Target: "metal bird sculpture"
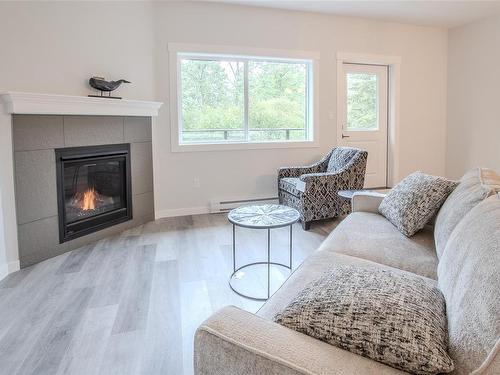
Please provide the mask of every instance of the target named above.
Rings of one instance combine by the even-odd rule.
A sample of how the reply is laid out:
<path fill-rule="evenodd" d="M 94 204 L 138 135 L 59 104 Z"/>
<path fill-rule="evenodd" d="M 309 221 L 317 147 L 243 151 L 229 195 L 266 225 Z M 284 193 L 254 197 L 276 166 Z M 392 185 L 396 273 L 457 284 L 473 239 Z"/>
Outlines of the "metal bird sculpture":
<path fill-rule="evenodd" d="M 121 99 L 121 97 L 117 97 L 111 96 L 111 92 L 115 90 L 123 83 L 132 83 L 126 80 L 122 79 L 115 81 L 106 81 L 104 77 L 94 77 L 89 78 L 89 85 L 93 88 L 100 91 L 102 93 L 99 95 L 87 95 L 90 97 L 100 97 L 116 99 Z M 107 96 L 103 95 L 104 92 L 108 92 L 110 94 Z"/>

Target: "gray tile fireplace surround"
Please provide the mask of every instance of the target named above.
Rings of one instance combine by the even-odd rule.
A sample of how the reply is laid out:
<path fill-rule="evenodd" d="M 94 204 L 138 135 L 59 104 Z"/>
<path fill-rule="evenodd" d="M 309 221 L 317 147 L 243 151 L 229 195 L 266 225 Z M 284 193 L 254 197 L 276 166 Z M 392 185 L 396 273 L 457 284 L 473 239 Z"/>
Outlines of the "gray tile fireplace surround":
<path fill-rule="evenodd" d="M 151 117 L 78 116 L 42 115 L 13 115 L 13 135 L 15 182 L 20 266 L 25 267 L 122 231 L 154 219 L 151 125 Z M 60 244 L 59 239 L 55 148 L 101 145 L 102 144 L 130 143 L 131 153 L 131 164 L 133 220 L 128 221 L 76 239 Z"/>

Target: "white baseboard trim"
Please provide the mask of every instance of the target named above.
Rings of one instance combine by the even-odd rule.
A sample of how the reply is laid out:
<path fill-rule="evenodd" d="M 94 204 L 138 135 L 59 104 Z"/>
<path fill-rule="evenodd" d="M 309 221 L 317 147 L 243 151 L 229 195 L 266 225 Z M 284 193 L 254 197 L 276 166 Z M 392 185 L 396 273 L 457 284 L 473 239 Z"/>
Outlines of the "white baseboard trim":
<path fill-rule="evenodd" d="M 5 277 L 14 272 L 20 270 L 20 262 L 18 261 L 14 261 L 0 265 L 0 280 L 4 279 Z"/>
<path fill-rule="evenodd" d="M 198 207 L 192 207 L 184 208 L 170 209 L 155 211 L 155 219 L 158 219 L 170 217 L 185 216 L 192 215 L 205 214 L 210 213 L 210 208 L 207 206 L 202 206 Z"/>

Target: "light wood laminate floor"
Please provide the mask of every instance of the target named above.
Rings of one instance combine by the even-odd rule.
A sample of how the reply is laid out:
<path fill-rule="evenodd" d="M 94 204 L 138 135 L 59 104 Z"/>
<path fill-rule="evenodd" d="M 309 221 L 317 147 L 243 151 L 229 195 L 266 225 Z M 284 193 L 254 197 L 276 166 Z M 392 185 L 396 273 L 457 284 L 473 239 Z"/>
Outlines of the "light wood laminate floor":
<path fill-rule="evenodd" d="M 228 280 L 232 267 L 231 226 L 223 214 L 190 216 L 158 220 L 133 229 L 116 236 L 59 256 L 12 274 L 0 282 L 0 374 L 118 374 L 191 374 L 193 338 L 196 327 L 213 312 L 230 303 L 255 313 L 262 303 L 240 297 L 229 289 Z M 294 267 L 298 266 L 308 254 L 314 251 L 338 222 L 329 221 L 313 225 L 310 231 L 304 232 L 297 223 L 294 227 Z M 237 229 L 237 262 L 263 260 L 266 256 L 266 230 Z M 288 228 L 272 230 L 272 259 L 287 263 L 288 255 Z"/>

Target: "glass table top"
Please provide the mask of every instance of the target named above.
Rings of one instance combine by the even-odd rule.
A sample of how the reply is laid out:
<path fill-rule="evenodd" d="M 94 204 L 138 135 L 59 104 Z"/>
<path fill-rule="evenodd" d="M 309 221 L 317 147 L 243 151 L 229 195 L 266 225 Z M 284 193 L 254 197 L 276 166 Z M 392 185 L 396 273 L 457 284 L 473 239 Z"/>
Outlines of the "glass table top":
<path fill-rule="evenodd" d="M 250 228 L 276 228 L 290 225 L 298 221 L 300 217 L 299 212 L 293 208 L 281 205 L 273 204 L 265 204 L 261 205 L 244 206 L 231 210 L 228 215 L 228 220 L 232 223 L 239 226 Z"/>

